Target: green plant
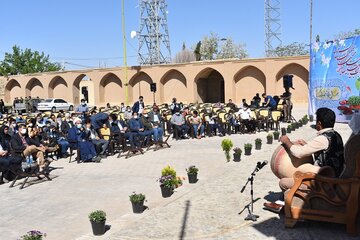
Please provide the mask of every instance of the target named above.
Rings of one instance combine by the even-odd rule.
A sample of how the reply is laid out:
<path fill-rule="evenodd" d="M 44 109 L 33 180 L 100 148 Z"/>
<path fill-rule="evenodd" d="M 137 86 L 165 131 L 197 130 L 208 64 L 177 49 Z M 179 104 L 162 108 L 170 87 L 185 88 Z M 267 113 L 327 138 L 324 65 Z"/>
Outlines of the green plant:
<path fill-rule="evenodd" d="M 273 139 L 273 135 L 272 134 L 268 134 L 267 137 L 268 140 L 272 140 Z"/>
<path fill-rule="evenodd" d="M 287 127 L 288 130 L 291 130 L 292 129 L 292 125 L 290 123 Z"/>
<path fill-rule="evenodd" d="M 165 176 L 161 176 L 158 180 L 160 184 L 160 186 L 163 186 L 168 188 L 172 188 L 178 183 L 176 177 L 175 179 L 172 175 L 169 175 Z"/>
<path fill-rule="evenodd" d="M 100 210 L 96 210 L 96 211 L 90 213 L 89 216 L 88 216 L 91 222 L 96 222 L 98 223 L 107 221 L 106 220 L 106 213 L 104 211 Z"/>
<path fill-rule="evenodd" d="M 140 203 L 145 201 L 146 196 L 140 193 L 141 194 L 136 194 L 136 192 L 132 192 L 134 193 L 130 195 L 129 198 L 132 203 Z"/>
<path fill-rule="evenodd" d="M 244 143 L 244 147 L 245 151 L 246 149 L 250 149 L 251 151 L 252 147 L 252 144 L 248 143 L 246 143 L 245 145 Z"/>
<path fill-rule="evenodd" d="M 302 119 L 305 121 L 308 121 L 309 120 L 308 115 L 304 115 Z"/>
<path fill-rule="evenodd" d="M 27 234 L 22 236 L 21 236 L 20 240 L 42 240 L 44 236 L 45 237 L 46 237 L 46 233 L 42 233 L 42 232 L 35 230 L 34 230 L 27 232 Z"/>
<path fill-rule="evenodd" d="M 173 176 L 174 179 L 176 179 L 176 173 L 175 169 L 171 167 L 169 165 L 164 168 L 162 170 L 161 176 L 166 176 L 170 175 Z"/>
<path fill-rule="evenodd" d="M 242 153 L 242 149 L 237 147 L 233 149 L 234 153 L 234 154 L 239 155 L 243 154 Z"/>
<path fill-rule="evenodd" d="M 233 144 L 231 140 L 229 139 L 224 139 L 223 141 L 222 139 L 221 146 L 222 148 L 225 153 L 226 158 L 228 162 L 229 162 L 231 158 L 230 155 L 230 151 L 233 146 Z"/>
<path fill-rule="evenodd" d="M 193 174 L 197 174 L 199 170 L 196 166 L 192 165 L 193 166 L 189 166 L 188 170 L 187 168 L 186 170 L 188 174 L 192 175 Z"/>
<path fill-rule="evenodd" d="M 360 96 L 350 96 L 348 100 L 348 104 L 352 106 L 356 106 L 360 105 Z"/>
<path fill-rule="evenodd" d="M 256 139 L 255 140 L 255 144 L 261 144 L 262 142 L 263 141 L 259 138 L 258 138 Z"/>
<path fill-rule="evenodd" d="M 280 132 L 276 131 L 273 133 L 274 137 L 278 138 L 280 134 Z M 284 129 L 285 131 L 285 128 Z"/>

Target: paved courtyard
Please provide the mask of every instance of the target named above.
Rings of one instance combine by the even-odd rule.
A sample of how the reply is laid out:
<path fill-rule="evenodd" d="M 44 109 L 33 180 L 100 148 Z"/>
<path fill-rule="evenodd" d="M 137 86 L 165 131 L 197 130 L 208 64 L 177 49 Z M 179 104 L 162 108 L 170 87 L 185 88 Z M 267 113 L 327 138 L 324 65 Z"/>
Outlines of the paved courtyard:
<path fill-rule="evenodd" d="M 16 239 L 27 231 L 36 229 L 47 233 L 47 239 L 76 239 L 80 240 L 95 239 L 227 239 L 353 239 L 346 235 L 344 226 L 335 224 L 312 222 L 298 223 L 294 229 L 284 228 L 283 216 L 264 210 L 261 205 L 279 192 L 276 178 L 268 165 L 258 172 L 255 178 L 254 189 L 255 195 L 254 212 L 260 216 L 257 222 L 244 221 L 248 211 L 243 209 L 250 201 L 250 185 L 243 194 L 239 192 L 258 161 L 269 160 L 278 143 L 266 145 L 266 131 L 253 135 L 233 135 L 225 137 L 232 139 L 235 146 L 243 148 L 244 143 L 254 143 L 255 138 L 260 137 L 264 141 L 262 150 L 253 150 L 252 156 L 242 156 L 241 162 L 226 162 L 224 154 L 221 149 L 220 144 L 223 138 L 215 137 L 197 140 L 170 141 L 171 148 L 148 152 L 128 159 L 109 157 L 100 163 L 90 163 L 84 164 L 68 163 L 68 159 L 62 159 L 53 163 L 52 181 L 35 182 L 20 191 L 17 186 L 10 189 L 8 183 L 0 185 L 1 202 L 0 239 Z M 191 164 L 199 167 L 199 181 L 195 184 L 184 183 L 170 198 L 162 199 L 159 185 L 156 179 L 160 176 L 162 167 L 169 165 L 176 169 L 179 176 L 186 176 L 186 168 Z M 107 223 L 110 229 L 102 237 L 92 237 L 90 224 L 87 216 L 92 210 L 101 209 L 107 212 Z M 149 208 L 142 214 L 133 214 L 129 196 L 134 191 L 145 194 L 147 199 L 145 205 Z M 289 135 L 291 139 L 303 138 L 308 141 L 317 133 L 308 125 Z M 346 124 L 337 124 L 336 128 L 342 135 L 345 142 L 350 135 L 351 131 Z M 307 111 L 306 105 L 295 105 L 294 118 L 302 117 Z"/>

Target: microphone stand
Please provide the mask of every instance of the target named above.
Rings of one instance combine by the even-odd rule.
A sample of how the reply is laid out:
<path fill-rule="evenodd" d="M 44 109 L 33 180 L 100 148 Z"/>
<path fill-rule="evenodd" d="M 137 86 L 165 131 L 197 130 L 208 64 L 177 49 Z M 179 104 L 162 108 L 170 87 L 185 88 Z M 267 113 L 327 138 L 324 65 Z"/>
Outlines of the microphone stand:
<path fill-rule="evenodd" d="M 250 195 L 251 193 L 251 201 L 250 206 L 251 204 L 251 209 L 249 208 L 249 204 L 245 206 L 246 209 L 247 207 L 249 212 L 248 215 L 244 220 L 248 220 L 257 221 L 257 218 L 259 218 L 259 215 L 257 215 L 253 214 L 253 203 L 254 199 L 253 188 L 253 183 L 254 177 L 259 170 L 259 165 L 257 165 L 253 172 L 251 174 L 247 181 L 241 190 L 241 193 L 243 193 L 248 183 L 250 182 L 251 188 Z"/>

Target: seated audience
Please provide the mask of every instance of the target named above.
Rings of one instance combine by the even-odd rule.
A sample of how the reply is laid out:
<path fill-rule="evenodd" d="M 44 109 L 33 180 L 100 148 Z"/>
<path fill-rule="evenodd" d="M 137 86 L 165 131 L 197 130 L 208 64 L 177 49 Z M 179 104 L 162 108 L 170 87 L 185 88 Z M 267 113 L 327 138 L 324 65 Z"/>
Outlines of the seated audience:
<path fill-rule="evenodd" d="M 163 127 L 163 119 L 159 112 L 159 111 L 158 107 L 154 107 L 152 112 L 149 113 L 149 119 L 152 124 L 153 128 L 154 140 L 157 142 L 162 142 L 163 140 L 163 136 L 164 132 Z"/>
<path fill-rule="evenodd" d="M 222 137 L 223 135 L 223 129 L 221 123 L 220 125 L 218 119 L 216 115 L 213 115 L 213 113 L 210 113 L 209 117 L 209 121 L 208 123 L 210 127 L 211 133 L 213 135 L 217 135 L 217 134 Z"/>
<path fill-rule="evenodd" d="M 201 139 L 203 137 L 205 137 L 204 132 L 204 126 L 202 120 L 198 114 L 198 112 L 197 111 L 193 111 L 193 115 L 190 117 L 189 121 L 192 126 L 194 130 L 194 137 Z"/>
<path fill-rule="evenodd" d="M 244 124 L 246 128 L 249 133 L 255 133 L 256 127 L 256 123 L 255 119 L 251 118 L 251 111 L 248 107 L 244 107 L 240 109 L 239 108 L 238 114 L 240 118 L 241 123 L 243 123 Z"/>
<path fill-rule="evenodd" d="M 85 120 L 85 131 L 88 136 L 88 139 L 95 145 L 95 149 L 99 149 L 98 152 L 101 158 L 106 156 L 106 152 L 108 148 L 109 144 L 109 141 L 104 139 L 101 139 L 99 136 L 97 132 L 92 125 L 91 118 L 90 120 L 89 118 Z M 110 129 L 109 132 L 108 137 L 110 134 Z M 104 125 L 106 125 L 105 123 Z"/>
<path fill-rule="evenodd" d="M 177 131 L 177 137 L 176 135 L 177 140 L 180 138 L 188 138 L 187 133 L 189 130 L 189 126 L 186 125 L 185 119 L 183 115 L 178 112 L 176 112 L 176 113 L 172 115 L 172 117 L 170 121 L 173 126 L 175 131 Z"/>

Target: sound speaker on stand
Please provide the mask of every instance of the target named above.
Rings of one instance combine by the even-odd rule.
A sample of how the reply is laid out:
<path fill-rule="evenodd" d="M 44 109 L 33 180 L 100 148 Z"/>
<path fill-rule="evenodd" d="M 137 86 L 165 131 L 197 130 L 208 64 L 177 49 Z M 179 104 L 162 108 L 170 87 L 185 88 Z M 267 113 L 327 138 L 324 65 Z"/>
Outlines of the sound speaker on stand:
<path fill-rule="evenodd" d="M 151 82 L 150 87 L 151 92 L 154 92 L 155 93 L 157 89 L 156 84 L 157 83 L 152 83 Z"/>
<path fill-rule="evenodd" d="M 293 75 L 287 74 L 289 75 L 284 75 L 283 78 L 283 87 L 286 88 L 290 88 L 294 89 L 293 86 Z"/>

